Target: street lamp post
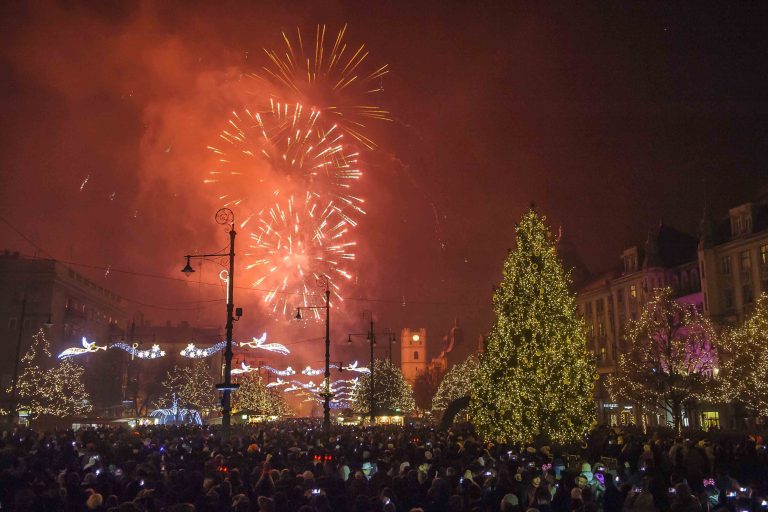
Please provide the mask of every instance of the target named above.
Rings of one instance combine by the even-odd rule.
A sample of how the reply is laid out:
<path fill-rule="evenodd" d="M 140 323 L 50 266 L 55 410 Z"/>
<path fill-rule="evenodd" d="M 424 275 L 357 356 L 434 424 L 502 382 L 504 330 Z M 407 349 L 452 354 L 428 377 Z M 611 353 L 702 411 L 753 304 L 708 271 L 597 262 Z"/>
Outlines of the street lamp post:
<path fill-rule="evenodd" d="M 369 366 L 370 376 L 370 392 L 369 403 L 370 410 L 369 417 L 372 424 L 375 420 L 375 398 L 374 347 L 376 344 L 376 335 L 385 335 L 390 336 L 390 363 L 391 361 L 391 354 L 392 334 L 389 330 L 379 333 L 374 332 L 373 312 L 367 310 L 363 312 L 363 317 L 370 316 L 369 332 L 365 333 L 352 333 L 348 335 L 348 344 L 352 344 L 352 336 L 367 336 L 367 339 L 370 345 L 370 362 Z"/>
<path fill-rule="evenodd" d="M 301 320 L 301 309 L 325 309 L 325 360 L 324 383 L 324 389 L 322 395 L 324 401 L 323 410 L 323 427 L 327 432 L 330 428 L 330 402 L 332 395 L 330 388 L 330 298 L 329 277 L 324 275 L 319 280 L 319 284 L 325 287 L 325 306 L 303 306 L 297 307 L 296 319 Z"/>
<path fill-rule="evenodd" d="M 185 255 L 187 262 L 182 271 L 188 276 L 195 271 L 190 264 L 190 258 L 228 257 L 228 265 L 226 277 L 227 286 L 226 309 L 226 343 L 225 354 L 224 383 L 215 385 L 217 389 L 222 392 L 221 404 L 222 412 L 222 426 L 225 436 L 228 432 L 231 422 L 231 392 L 239 388 L 238 384 L 232 383 L 231 377 L 233 350 L 232 352 L 233 323 L 236 319 L 233 300 L 234 280 L 235 241 L 236 233 L 234 226 L 234 213 L 228 208 L 221 208 L 215 215 L 216 222 L 227 227 L 230 241 L 228 253 L 222 253 L 195 255 Z M 237 312 L 237 321 L 241 317 L 242 311 L 238 307 Z"/>

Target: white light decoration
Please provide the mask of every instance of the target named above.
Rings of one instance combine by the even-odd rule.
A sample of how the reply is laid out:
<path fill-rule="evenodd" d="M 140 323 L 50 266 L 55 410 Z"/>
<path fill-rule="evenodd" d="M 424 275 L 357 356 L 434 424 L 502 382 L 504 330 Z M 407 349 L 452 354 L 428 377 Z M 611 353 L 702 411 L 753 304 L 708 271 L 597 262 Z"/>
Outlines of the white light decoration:
<path fill-rule="evenodd" d="M 291 385 L 283 390 L 285 392 L 291 392 L 296 391 L 302 389 L 294 384 L 291 384 Z"/>
<path fill-rule="evenodd" d="M 109 349 L 116 348 L 126 351 L 131 354 L 132 360 L 134 357 L 142 359 L 156 359 L 166 355 L 165 351 L 160 349 L 159 345 L 155 344 L 148 350 L 138 350 L 138 343 L 134 343 L 130 345 L 121 342 L 110 345 Z"/>
<path fill-rule="evenodd" d="M 346 370 L 361 373 L 370 373 L 370 372 L 369 368 L 365 367 L 358 367 L 358 361 L 354 361 L 354 362 L 344 367 L 341 369 Z"/>
<path fill-rule="evenodd" d="M 60 353 L 58 357 L 60 359 L 64 359 L 88 353 L 93 353 L 102 350 L 106 351 L 107 347 L 106 345 L 102 346 L 97 346 L 95 342 L 88 342 L 84 336 L 81 342 L 83 348 L 75 347 L 67 349 Z"/>
<path fill-rule="evenodd" d="M 278 377 L 277 377 L 275 382 L 271 382 L 267 384 L 266 385 L 267 388 L 277 387 L 289 384 L 287 381 L 284 381 Z"/>
<path fill-rule="evenodd" d="M 260 349 L 285 355 L 290 354 L 290 350 L 282 344 L 276 343 L 265 343 L 268 334 L 265 331 L 260 338 L 254 337 L 252 342 L 241 342 L 239 345 L 246 348 Z"/>
<path fill-rule="evenodd" d="M 150 416 L 155 417 L 160 419 L 160 423 L 164 425 L 186 424 L 190 424 L 202 425 L 202 420 L 198 411 L 191 409 L 178 408 L 178 402 L 175 392 L 172 396 L 172 403 L 170 408 L 164 409 L 158 409 L 151 412 Z"/>
<path fill-rule="evenodd" d="M 309 366 L 308 366 L 300 372 L 303 373 L 301 374 L 308 376 L 316 376 L 320 375 L 324 373 L 324 369 L 313 369 Z"/>
<path fill-rule="evenodd" d="M 241 368 L 236 368 L 231 370 L 231 374 L 235 375 L 247 373 L 258 370 L 258 368 L 255 368 L 248 365 L 244 362 L 241 363 Z"/>
<path fill-rule="evenodd" d="M 263 368 L 272 373 L 276 375 L 283 376 L 290 376 L 296 374 L 296 371 L 289 366 L 284 370 L 279 370 L 268 365 L 264 365 Z"/>
<path fill-rule="evenodd" d="M 223 341 L 204 349 L 196 347 L 193 343 L 188 344 L 186 348 L 180 351 L 180 355 L 184 357 L 191 358 L 203 358 L 208 357 L 216 353 L 225 348 L 227 342 Z"/>

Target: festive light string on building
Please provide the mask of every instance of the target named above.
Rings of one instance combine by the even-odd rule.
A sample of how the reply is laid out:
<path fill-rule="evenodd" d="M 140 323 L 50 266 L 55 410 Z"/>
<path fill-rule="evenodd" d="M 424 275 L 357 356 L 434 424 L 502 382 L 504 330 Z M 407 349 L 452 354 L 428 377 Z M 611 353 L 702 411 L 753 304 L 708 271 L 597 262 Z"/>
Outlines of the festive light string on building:
<path fill-rule="evenodd" d="M 132 359 L 135 357 L 141 359 L 155 359 L 166 356 L 166 352 L 161 349 L 159 345 L 153 344 L 150 349 L 144 350 L 140 350 L 137 342 L 132 345 L 120 342 L 110 345 L 109 349 L 115 348 L 123 350 L 129 353 Z"/>
<path fill-rule="evenodd" d="M 503 266 L 503 280 L 493 295 L 493 306 L 496 318 L 482 353 L 471 391 L 469 417 L 480 437 L 489 440 L 525 444 L 542 437 L 559 444 L 581 441 L 595 419 L 593 394 L 596 375 L 593 357 L 588 352 L 584 322 L 577 316 L 575 299 L 570 290 L 570 280 L 558 257 L 555 240 L 542 218 L 531 207 L 516 226 L 516 249 L 509 252 Z"/>
<path fill-rule="evenodd" d="M 88 342 L 86 337 L 82 337 L 82 348 L 76 347 L 66 349 L 59 354 L 58 359 L 64 359 L 89 353 L 94 353 L 100 350 L 107 351 L 107 345 L 101 346 L 97 346 L 95 342 Z"/>

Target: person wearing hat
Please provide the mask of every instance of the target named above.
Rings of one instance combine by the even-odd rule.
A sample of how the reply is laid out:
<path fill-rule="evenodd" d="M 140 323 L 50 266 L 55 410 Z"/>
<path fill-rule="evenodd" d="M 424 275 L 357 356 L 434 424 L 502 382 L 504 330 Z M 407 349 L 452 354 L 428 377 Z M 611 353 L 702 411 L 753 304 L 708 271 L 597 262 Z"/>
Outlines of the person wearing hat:
<path fill-rule="evenodd" d="M 503 496 L 500 505 L 500 512 L 519 512 L 520 510 L 518 498 L 513 494 L 510 493 Z"/>

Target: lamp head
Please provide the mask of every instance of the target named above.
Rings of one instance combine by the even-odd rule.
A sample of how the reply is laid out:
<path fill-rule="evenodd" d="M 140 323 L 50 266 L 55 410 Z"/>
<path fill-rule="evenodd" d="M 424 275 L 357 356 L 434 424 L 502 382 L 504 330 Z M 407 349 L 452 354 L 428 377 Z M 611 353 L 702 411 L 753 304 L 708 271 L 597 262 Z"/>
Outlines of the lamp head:
<path fill-rule="evenodd" d="M 181 270 L 188 278 L 190 274 L 195 272 L 190 263 L 190 256 L 186 256 L 187 260 L 185 267 Z"/>

